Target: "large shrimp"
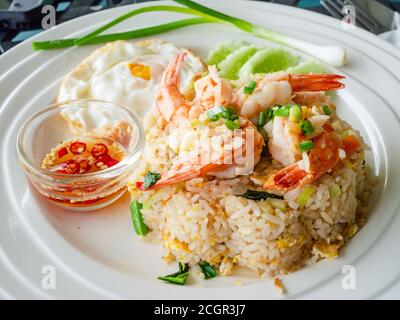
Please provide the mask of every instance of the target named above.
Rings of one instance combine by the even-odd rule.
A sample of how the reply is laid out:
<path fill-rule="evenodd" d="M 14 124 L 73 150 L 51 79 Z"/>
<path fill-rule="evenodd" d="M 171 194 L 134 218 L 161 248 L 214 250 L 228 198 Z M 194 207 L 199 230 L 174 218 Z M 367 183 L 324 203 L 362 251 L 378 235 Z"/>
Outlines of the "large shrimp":
<path fill-rule="evenodd" d="M 241 114 L 250 118 L 257 117 L 259 113 L 275 105 L 284 105 L 292 102 L 292 99 L 296 99 L 295 95 L 299 93 L 300 97 L 305 92 L 315 92 L 318 99 L 322 98 L 318 92 L 325 91 L 331 91 L 343 88 L 345 86 L 338 81 L 345 77 L 338 75 L 299 75 L 294 75 L 283 72 L 268 74 L 256 80 L 256 87 L 252 94 L 249 95 L 245 94 L 243 88 L 239 88 L 234 95 L 233 104 L 239 109 Z"/>
<path fill-rule="evenodd" d="M 286 167 L 269 177 L 263 187 L 267 190 L 272 191 L 285 192 L 305 185 L 311 183 L 319 178 L 327 172 L 335 167 L 340 161 L 339 151 L 343 146 L 342 140 L 328 123 L 324 127 L 325 131 L 313 140 L 314 147 L 307 156 L 309 164 L 306 170 L 300 161 Z"/>
<path fill-rule="evenodd" d="M 177 183 L 208 174 L 228 178 L 243 174 L 249 174 L 259 160 L 264 142 L 263 138 L 252 123 L 244 117 L 239 117 L 240 130 L 233 132 L 226 128 L 232 135 L 218 150 L 204 149 L 190 159 L 178 160 L 170 171 L 163 175 L 159 181 L 147 190 Z M 179 76 L 184 60 L 185 54 L 179 54 L 172 59 L 164 73 L 160 89 L 156 96 L 157 108 L 164 119 L 168 122 L 172 121 L 179 126 L 180 119 L 198 116 L 206 110 L 222 103 L 229 103 L 229 88 L 223 80 L 219 79 L 216 69 L 210 68 L 210 73 L 197 87 L 196 97 L 194 101 L 188 101 L 184 99 L 179 90 Z M 137 185 L 143 189 L 143 183 Z M 203 105 L 196 104 L 203 103 Z"/>

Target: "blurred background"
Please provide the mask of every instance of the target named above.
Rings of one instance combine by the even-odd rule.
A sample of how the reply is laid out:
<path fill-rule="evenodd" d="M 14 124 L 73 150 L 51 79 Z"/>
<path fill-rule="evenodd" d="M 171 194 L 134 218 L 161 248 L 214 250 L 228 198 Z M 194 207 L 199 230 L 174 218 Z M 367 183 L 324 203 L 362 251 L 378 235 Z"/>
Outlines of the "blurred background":
<path fill-rule="evenodd" d="M 41 9 L 43 5 L 50 4 L 56 8 L 56 24 L 90 13 L 118 6 L 128 5 L 129 4 L 149 1 L 147 0 L 74 0 L 70 1 L 64 0 L 0 0 L 0 55 L 19 43 L 42 31 L 41 20 L 43 16 Z M 347 0 L 257 0 L 259 1 L 272 2 L 291 6 L 295 6 L 323 14 L 332 16 L 339 19 L 343 19 L 343 14 L 342 10 L 345 5 L 350 3 L 355 5 L 359 13 L 360 23 L 357 18 L 357 24 L 361 27 L 376 34 L 380 34 L 396 27 L 390 12 L 396 11 L 400 11 L 400 0 L 355 0 L 351 1 Z M 381 21 L 375 24 L 375 20 Z M 387 34 L 387 38 L 392 37 Z M 370 7 L 371 3 L 375 6 Z M 377 7 L 374 3 L 378 3 Z"/>

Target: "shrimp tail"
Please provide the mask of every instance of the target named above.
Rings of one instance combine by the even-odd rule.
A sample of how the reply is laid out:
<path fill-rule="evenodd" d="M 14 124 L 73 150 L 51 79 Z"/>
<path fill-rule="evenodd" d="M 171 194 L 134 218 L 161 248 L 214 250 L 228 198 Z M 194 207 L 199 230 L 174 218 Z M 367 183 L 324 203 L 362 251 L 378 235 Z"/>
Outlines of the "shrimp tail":
<path fill-rule="evenodd" d="M 269 177 L 263 186 L 265 190 L 273 191 L 286 192 L 303 186 L 313 182 L 318 179 L 331 169 L 332 169 L 340 162 L 339 153 L 339 148 L 342 148 L 342 142 L 338 136 L 328 124 L 325 128 L 326 132 L 314 141 L 315 147 L 309 154 L 310 167 L 310 171 L 308 172 L 301 168 L 298 163 L 286 167 Z"/>
<path fill-rule="evenodd" d="M 340 75 L 330 74 L 326 75 L 308 74 L 310 75 L 302 74 L 295 75 L 289 74 L 289 82 L 294 92 L 299 92 L 306 91 L 304 92 L 332 91 L 342 89 L 346 86 L 339 81 L 346 77 Z"/>
<path fill-rule="evenodd" d="M 160 88 L 155 97 L 156 103 L 158 110 L 162 116 L 166 121 L 170 121 L 175 113 L 179 108 L 184 106 L 184 99 L 179 90 L 180 75 L 183 65 L 186 53 L 180 53 L 172 58 L 164 72 Z"/>

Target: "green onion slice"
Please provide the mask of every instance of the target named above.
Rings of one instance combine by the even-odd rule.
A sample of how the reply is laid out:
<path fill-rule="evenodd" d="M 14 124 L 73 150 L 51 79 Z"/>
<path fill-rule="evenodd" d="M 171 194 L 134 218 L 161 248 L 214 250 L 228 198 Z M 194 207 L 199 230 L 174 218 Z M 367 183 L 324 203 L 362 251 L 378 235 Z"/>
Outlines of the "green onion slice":
<path fill-rule="evenodd" d="M 251 81 L 249 85 L 245 87 L 244 88 L 244 93 L 247 94 L 252 94 L 256 87 L 256 85 L 257 85 L 255 81 Z"/>
<path fill-rule="evenodd" d="M 306 121 L 301 121 L 300 126 L 301 130 L 304 135 L 309 135 L 313 133 L 314 133 L 315 130 L 312 124 L 309 120 L 304 120 Z"/>
<path fill-rule="evenodd" d="M 328 116 L 332 114 L 332 112 L 328 105 L 323 105 L 323 107 L 322 107 L 325 114 L 328 115 Z"/>
<path fill-rule="evenodd" d="M 285 106 L 275 110 L 273 114 L 274 116 L 283 117 L 289 117 L 290 107 L 291 106 Z"/>
<path fill-rule="evenodd" d="M 209 279 L 213 278 L 217 276 L 217 273 L 214 267 L 210 265 L 207 261 L 202 261 L 204 262 L 200 262 L 199 265 L 201 269 L 203 274 L 204 274 L 205 279 Z"/>
<path fill-rule="evenodd" d="M 296 105 L 292 105 L 289 112 L 289 119 L 290 121 L 299 122 L 301 120 L 302 116 L 302 112 L 300 106 Z"/>
<path fill-rule="evenodd" d="M 139 202 L 135 200 L 131 202 L 130 207 L 131 215 L 134 228 L 135 231 L 137 235 L 142 236 L 146 235 L 149 231 L 149 229 L 145 223 L 144 222 L 143 216 L 141 212 L 143 205 Z"/>
<path fill-rule="evenodd" d="M 235 121 L 230 120 L 226 120 L 225 123 L 226 127 L 231 130 L 233 131 L 240 128 L 240 123 L 239 125 L 238 120 L 233 120 Z"/>
<path fill-rule="evenodd" d="M 301 142 L 299 146 L 301 151 L 304 152 L 306 152 L 312 150 L 314 147 L 314 143 L 312 141 L 308 140 Z"/>

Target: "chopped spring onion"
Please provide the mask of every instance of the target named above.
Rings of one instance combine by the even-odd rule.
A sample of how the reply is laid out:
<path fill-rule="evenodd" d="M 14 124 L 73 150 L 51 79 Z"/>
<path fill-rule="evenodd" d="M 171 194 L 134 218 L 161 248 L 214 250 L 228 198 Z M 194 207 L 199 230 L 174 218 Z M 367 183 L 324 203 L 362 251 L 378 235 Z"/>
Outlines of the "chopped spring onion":
<path fill-rule="evenodd" d="M 229 111 L 223 111 L 221 114 L 221 116 L 222 118 L 227 120 L 230 119 L 231 114 L 230 113 Z"/>
<path fill-rule="evenodd" d="M 256 87 L 256 83 L 255 81 L 251 81 L 249 85 L 245 87 L 244 88 L 244 93 L 249 95 L 252 94 Z"/>
<path fill-rule="evenodd" d="M 304 152 L 306 152 L 312 150 L 314 147 L 314 143 L 312 141 L 308 140 L 301 142 L 299 146 L 301 151 Z"/>
<path fill-rule="evenodd" d="M 323 107 L 322 107 L 325 114 L 328 115 L 328 116 L 332 114 L 332 112 L 328 105 L 323 105 Z"/>
<path fill-rule="evenodd" d="M 219 116 L 218 115 L 214 115 L 209 118 L 211 122 L 215 122 L 219 120 Z"/>
<path fill-rule="evenodd" d="M 265 200 L 269 198 L 274 199 L 283 199 L 283 197 L 263 191 L 252 190 L 248 189 L 245 194 L 241 195 L 240 196 L 244 197 L 250 200 L 260 201 L 261 200 Z"/>
<path fill-rule="evenodd" d="M 160 173 L 150 172 L 151 171 L 147 172 L 144 178 L 144 186 L 143 184 L 144 189 L 146 189 L 150 187 L 156 183 L 157 181 L 161 179 L 161 175 Z"/>
<path fill-rule="evenodd" d="M 290 107 L 291 106 L 285 106 L 275 110 L 273 114 L 274 116 L 283 117 L 289 117 Z"/>
<path fill-rule="evenodd" d="M 336 198 L 340 197 L 341 193 L 342 193 L 341 190 L 340 186 L 338 184 L 334 184 L 329 190 L 331 198 L 335 199 Z"/>
<path fill-rule="evenodd" d="M 296 105 L 294 105 L 290 108 L 289 115 L 289 120 L 295 122 L 299 122 L 301 120 L 302 116 L 302 112 L 300 106 Z"/>
<path fill-rule="evenodd" d="M 136 234 L 142 236 L 146 235 L 149 231 L 148 227 L 147 226 L 144 222 L 143 216 L 141 212 L 143 205 L 139 202 L 135 200 L 131 202 L 130 207 L 131 215 L 134 228 Z"/>
<path fill-rule="evenodd" d="M 215 115 L 219 116 L 221 113 L 227 110 L 224 106 L 220 105 L 221 106 L 217 106 L 212 108 L 208 110 L 207 111 L 206 113 L 208 118 L 210 118 Z"/>
<path fill-rule="evenodd" d="M 239 117 L 237 114 L 231 114 L 229 118 L 229 120 L 234 121 L 240 118 Z"/>
<path fill-rule="evenodd" d="M 189 268 L 188 264 L 185 264 L 179 263 L 179 271 L 173 274 L 172 274 L 165 276 L 161 276 L 157 278 L 160 280 L 161 280 L 174 284 L 180 285 L 184 285 L 189 275 Z"/>
<path fill-rule="evenodd" d="M 300 195 L 297 200 L 298 204 L 302 206 L 305 206 L 312 195 L 314 194 L 315 190 L 313 187 L 305 187 Z"/>
<path fill-rule="evenodd" d="M 304 120 L 306 121 L 301 121 L 300 126 L 301 130 L 304 135 L 309 135 L 313 133 L 314 133 L 315 130 L 312 124 L 309 120 Z"/>
<path fill-rule="evenodd" d="M 261 112 L 260 111 L 258 122 L 258 126 L 262 126 L 263 127 L 267 122 L 267 112 L 265 111 Z"/>
<path fill-rule="evenodd" d="M 238 120 L 233 120 L 235 121 L 230 120 L 226 120 L 225 123 L 226 127 L 231 130 L 234 131 L 232 130 L 238 129 L 240 128 L 240 124 L 239 124 Z"/>
<path fill-rule="evenodd" d="M 213 278 L 217 276 L 217 273 L 214 267 L 210 265 L 207 261 L 202 261 L 204 262 L 200 262 L 199 265 L 201 269 L 203 274 L 204 274 L 205 279 L 209 279 Z"/>

